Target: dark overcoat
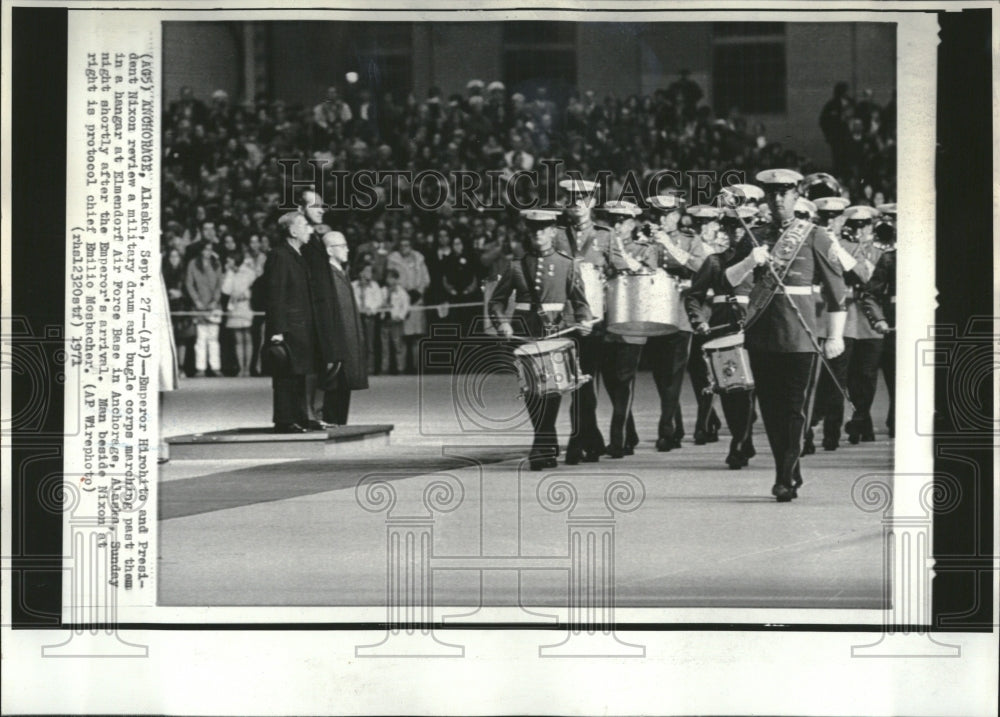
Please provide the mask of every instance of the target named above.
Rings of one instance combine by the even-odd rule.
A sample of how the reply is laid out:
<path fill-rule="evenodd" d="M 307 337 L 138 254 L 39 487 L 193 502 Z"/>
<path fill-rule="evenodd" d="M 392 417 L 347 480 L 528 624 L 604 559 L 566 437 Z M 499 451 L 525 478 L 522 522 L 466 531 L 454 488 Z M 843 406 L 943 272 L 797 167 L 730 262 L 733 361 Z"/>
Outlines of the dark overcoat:
<path fill-rule="evenodd" d="M 316 328 L 314 318 L 314 302 L 306 259 L 285 241 L 277 244 L 269 253 L 265 266 L 265 284 L 267 288 L 266 331 L 267 340 L 277 334 L 282 334 L 290 355 L 290 374 L 301 375 L 314 373 L 316 369 Z"/>
<path fill-rule="evenodd" d="M 304 249 L 312 277 L 320 356 L 325 364 L 341 363 L 339 378 L 346 381 L 346 387 L 352 390 L 368 389 L 367 360 L 367 351 L 359 312 L 351 283 L 346 272 L 335 268 L 331 265 L 325 247 L 314 239 Z"/>

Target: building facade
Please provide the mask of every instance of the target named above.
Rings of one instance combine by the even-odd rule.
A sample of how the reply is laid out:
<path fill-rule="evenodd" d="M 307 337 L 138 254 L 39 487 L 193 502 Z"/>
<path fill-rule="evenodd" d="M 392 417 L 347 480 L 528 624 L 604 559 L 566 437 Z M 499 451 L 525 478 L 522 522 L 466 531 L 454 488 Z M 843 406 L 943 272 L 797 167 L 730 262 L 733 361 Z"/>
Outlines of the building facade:
<path fill-rule="evenodd" d="M 272 22 L 268 23 L 230 22 L 166 23 L 164 27 L 164 99 L 177 98 L 181 86 L 189 85 L 202 99 L 221 88 L 239 101 L 260 95 L 294 104 L 314 104 L 324 98 L 327 86 L 344 83 L 345 73 L 356 72 L 375 97 L 390 91 L 401 99 L 411 91 L 422 100 L 432 86 L 440 88 L 445 96 L 464 91 L 468 79 L 502 80 L 510 91 L 521 91 L 527 96 L 542 85 L 556 99 L 573 88 L 623 98 L 633 94 L 649 94 L 672 83 L 683 68 L 702 87 L 705 102 L 721 117 L 735 107 L 751 121 L 765 125 L 767 137 L 822 161 L 829 157 L 817 119 L 836 82 L 846 82 L 855 97 L 870 88 L 875 102 L 883 105 L 891 99 L 896 87 L 896 29 L 893 23 L 751 23 L 715 22 L 624 23 L 511 21 L 507 22 Z"/>

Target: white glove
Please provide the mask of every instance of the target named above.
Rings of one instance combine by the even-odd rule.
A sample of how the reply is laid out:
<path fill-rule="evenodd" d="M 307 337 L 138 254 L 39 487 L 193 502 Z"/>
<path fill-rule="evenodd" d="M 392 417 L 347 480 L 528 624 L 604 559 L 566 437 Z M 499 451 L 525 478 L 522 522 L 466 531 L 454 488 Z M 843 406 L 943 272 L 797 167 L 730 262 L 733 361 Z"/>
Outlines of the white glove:
<path fill-rule="evenodd" d="M 758 266 L 763 265 L 769 258 L 769 250 L 767 246 L 762 245 L 754 247 L 751 253 L 755 265 Z"/>

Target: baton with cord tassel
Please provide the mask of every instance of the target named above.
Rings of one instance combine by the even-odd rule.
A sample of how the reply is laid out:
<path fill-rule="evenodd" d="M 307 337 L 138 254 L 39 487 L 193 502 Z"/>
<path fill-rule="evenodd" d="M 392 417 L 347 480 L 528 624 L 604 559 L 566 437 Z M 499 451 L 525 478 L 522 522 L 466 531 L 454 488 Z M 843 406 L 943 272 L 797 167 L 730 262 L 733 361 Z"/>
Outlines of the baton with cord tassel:
<path fill-rule="evenodd" d="M 843 396 L 852 413 L 856 410 L 847 391 L 839 382 L 832 368 L 824 354 L 821 346 L 802 315 L 796 303 L 786 291 L 781 292 L 788 300 L 811 343 L 822 364 L 826 368 L 833 383 Z M 761 245 L 741 215 L 736 210 L 735 214 L 755 247 L 761 247 Z M 765 263 L 770 273 L 778 283 L 779 287 L 784 288 L 783 282 L 775 270 L 769 259 Z M 723 200 L 721 192 L 719 196 L 720 203 L 725 202 L 735 209 L 739 206 Z"/>

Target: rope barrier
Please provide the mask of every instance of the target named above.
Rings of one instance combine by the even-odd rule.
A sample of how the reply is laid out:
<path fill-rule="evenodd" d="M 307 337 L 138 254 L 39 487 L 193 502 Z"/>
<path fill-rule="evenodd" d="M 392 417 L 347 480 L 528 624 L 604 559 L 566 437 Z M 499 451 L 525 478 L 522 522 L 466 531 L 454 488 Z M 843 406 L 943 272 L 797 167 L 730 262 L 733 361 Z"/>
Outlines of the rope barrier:
<path fill-rule="evenodd" d="M 425 305 L 419 304 L 410 306 L 410 311 L 419 311 L 442 310 L 446 312 L 451 309 L 462 308 L 470 308 L 474 307 L 481 308 L 484 306 L 483 302 L 464 302 L 452 304 L 446 302 L 441 304 L 429 305 Z M 215 310 L 210 310 L 206 311 L 170 311 L 171 317 L 189 317 L 230 316 L 234 315 L 232 312 Z M 256 311 L 250 312 L 242 312 L 235 315 L 240 317 L 253 316 L 266 316 L 266 312 Z M 375 313 L 388 313 L 391 309 L 387 307 Z"/>

